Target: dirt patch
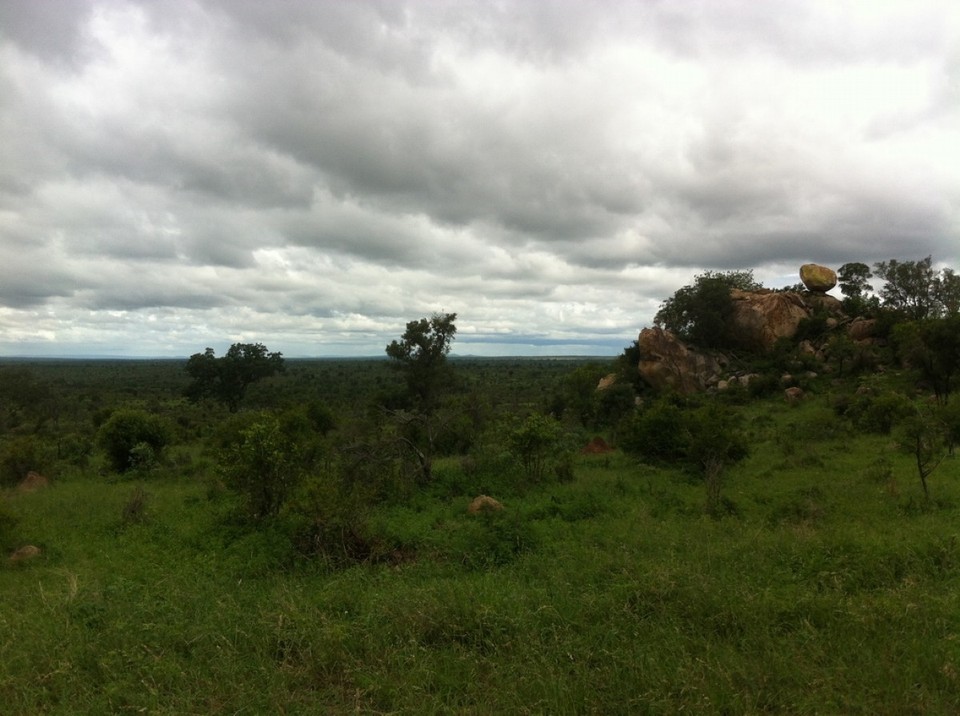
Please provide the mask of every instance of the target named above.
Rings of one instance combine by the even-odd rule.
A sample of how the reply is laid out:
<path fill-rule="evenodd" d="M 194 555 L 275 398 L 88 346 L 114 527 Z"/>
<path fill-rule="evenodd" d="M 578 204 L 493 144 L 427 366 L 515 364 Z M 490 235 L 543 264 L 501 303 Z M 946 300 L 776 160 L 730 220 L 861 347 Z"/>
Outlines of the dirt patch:
<path fill-rule="evenodd" d="M 614 451 L 602 437 L 596 436 L 580 451 L 584 454 L 605 454 Z"/>

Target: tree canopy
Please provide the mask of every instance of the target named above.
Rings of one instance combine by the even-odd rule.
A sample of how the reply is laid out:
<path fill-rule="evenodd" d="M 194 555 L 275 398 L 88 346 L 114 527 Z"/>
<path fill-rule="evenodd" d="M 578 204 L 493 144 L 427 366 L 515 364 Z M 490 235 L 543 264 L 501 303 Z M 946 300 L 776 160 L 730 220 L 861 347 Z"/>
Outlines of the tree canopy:
<path fill-rule="evenodd" d="M 730 292 L 735 288 L 748 291 L 757 289 L 761 286 L 755 281 L 751 270 L 739 271 L 717 272 L 710 271 L 697 275 L 692 285 L 684 286 L 663 302 L 653 322 L 670 331 L 686 342 L 705 348 L 734 348 L 731 342 L 735 334 L 729 328 L 733 312 L 733 303 Z"/>
<path fill-rule="evenodd" d="M 232 413 L 237 410 L 250 384 L 285 371 L 284 361 L 281 352 L 269 352 L 262 343 L 248 344 L 234 343 L 223 357 L 217 358 L 212 348 L 207 348 L 204 353 L 196 353 L 190 357 L 185 369 L 193 380 L 184 393 L 194 402 L 209 398 L 215 399 L 228 407 Z"/>
<path fill-rule="evenodd" d="M 436 313 L 430 317 L 408 322 L 404 333 L 399 340 L 395 340 L 386 346 L 386 354 L 395 361 L 395 365 L 404 373 L 410 395 L 418 408 L 430 413 L 436 406 L 440 391 L 449 378 L 449 367 L 446 360 L 456 333 L 456 313 Z"/>

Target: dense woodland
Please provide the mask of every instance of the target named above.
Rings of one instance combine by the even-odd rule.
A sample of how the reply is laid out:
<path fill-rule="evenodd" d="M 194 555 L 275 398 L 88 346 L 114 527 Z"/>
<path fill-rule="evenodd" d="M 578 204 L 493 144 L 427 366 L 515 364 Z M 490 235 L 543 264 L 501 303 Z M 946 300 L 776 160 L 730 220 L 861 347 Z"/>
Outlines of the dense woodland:
<path fill-rule="evenodd" d="M 379 359 L 292 360 L 261 344 L 235 344 L 222 357 L 202 347 L 187 360 L 4 360 L 0 367 L 0 571 L 0 697 L 9 713 L 678 713 L 954 713 L 960 711 L 960 473 L 954 449 L 960 437 L 960 400 L 954 395 L 960 363 L 960 281 L 928 259 L 840 267 L 844 314 L 874 321 L 870 340 L 856 341 L 825 315 L 811 315 L 794 337 L 761 354 L 730 340 L 724 301 L 731 287 L 751 287 L 751 272 L 704 273 L 664 302 L 656 321 L 701 348 L 722 350 L 749 382 L 695 395 L 655 393 L 639 379 L 635 341 L 614 359 L 450 358 L 458 316 L 445 313 L 410 321 Z M 803 399 L 784 400 L 784 375 L 803 386 Z"/>

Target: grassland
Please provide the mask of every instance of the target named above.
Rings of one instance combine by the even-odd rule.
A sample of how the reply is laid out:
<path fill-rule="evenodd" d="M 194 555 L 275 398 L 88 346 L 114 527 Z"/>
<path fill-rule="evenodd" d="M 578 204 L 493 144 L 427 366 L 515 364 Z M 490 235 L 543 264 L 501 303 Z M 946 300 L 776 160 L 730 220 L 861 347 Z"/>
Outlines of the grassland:
<path fill-rule="evenodd" d="M 347 566 L 295 556 L 282 518 L 253 531 L 235 522 L 233 497 L 216 489 L 201 451 L 185 443 L 161 470 L 133 477 L 99 474 L 96 465 L 63 470 L 50 487 L 30 493 L 4 492 L 6 510 L 16 518 L 19 539 L 44 549 L 36 560 L 0 566 L 0 702 L 9 714 L 510 713 L 947 714 L 960 712 L 960 462 L 949 456 L 931 479 L 932 501 L 924 501 L 914 465 L 884 436 L 858 434 L 833 413 L 826 392 L 793 407 L 771 397 L 741 407 L 751 439 L 752 455 L 725 475 L 729 514 L 718 520 L 704 515 L 704 485 L 682 472 L 651 466 L 618 452 L 576 457 L 573 481 L 532 486 L 477 477 L 456 456 L 437 461 L 434 484 L 406 500 L 376 506 L 367 523 L 387 548 L 378 559 Z M 506 507 L 502 513 L 467 515 L 467 503 L 480 490 L 494 490 Z M 130 509 L 145 494 L 142 512 Z"/>

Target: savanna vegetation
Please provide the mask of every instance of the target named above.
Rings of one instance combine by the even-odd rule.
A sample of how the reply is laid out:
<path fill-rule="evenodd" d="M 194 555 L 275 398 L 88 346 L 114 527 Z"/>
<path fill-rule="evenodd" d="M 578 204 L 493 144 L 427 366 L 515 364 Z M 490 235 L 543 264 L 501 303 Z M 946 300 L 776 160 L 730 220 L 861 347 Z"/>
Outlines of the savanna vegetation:
<path fill-rule="evenodd" d="M 10 714 L 195 713 L 770 713 L 920 714 L 960 712 L 960 471 L 954 451 L 960 435 L 957 281 L 927 259 L 840 268 L 845 311 L 877 321 L 875 339 L 857 343 L 814 316 L 800 334 L 825 346 L 819 358 L 788 341 L 761 355 L 729 342 L 721 331 L 729 287 L 751 287 L 751 272 L 702 275 L 665 302 L 657 319 L 692 340 L 726 348 L 755 379 L 724 391 L 696 395 L 654 394 L 638 380 L 635 343 L 615 359 L 456 359 L 448 355 L 456 336 L 456 313 L 413 319 L 377 360 L 290 360 L 260 344 L 236 344 L 221 358 L 208 349 L 184 361 L 4 361 L 0 368 L 0 704 Z M 784 401 L 781 377 L 801 376 L 803 400 Z"/>

